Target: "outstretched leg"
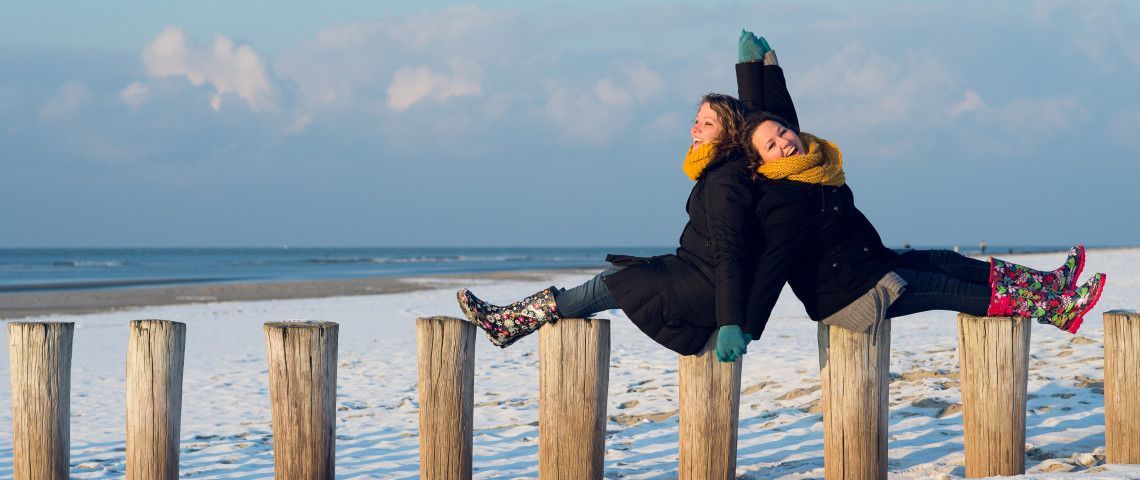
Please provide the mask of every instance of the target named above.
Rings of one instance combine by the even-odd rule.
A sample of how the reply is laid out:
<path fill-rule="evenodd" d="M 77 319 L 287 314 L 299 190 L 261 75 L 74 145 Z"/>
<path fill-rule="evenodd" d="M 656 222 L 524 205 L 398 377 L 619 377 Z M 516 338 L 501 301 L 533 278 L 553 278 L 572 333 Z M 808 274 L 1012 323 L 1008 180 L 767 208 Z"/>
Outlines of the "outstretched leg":
<path fill-rule="evenodd" d="M 624 267 L 613 266 L 601 272 L 581 285 L 568 289 L 547 288 L 513 304 L 502 306 L 493 305 L 478 298 L 466 288 L 457 291 L 457 299 L 461 309 L 470 321 L 484 330 L 492 343 L 503 349 L 540 328 L 543 324 L 553 322 L 565 317 L 580 318 L 587 317 L 604 310 L 618 308 L 604 281 L 605 277 Z"/>

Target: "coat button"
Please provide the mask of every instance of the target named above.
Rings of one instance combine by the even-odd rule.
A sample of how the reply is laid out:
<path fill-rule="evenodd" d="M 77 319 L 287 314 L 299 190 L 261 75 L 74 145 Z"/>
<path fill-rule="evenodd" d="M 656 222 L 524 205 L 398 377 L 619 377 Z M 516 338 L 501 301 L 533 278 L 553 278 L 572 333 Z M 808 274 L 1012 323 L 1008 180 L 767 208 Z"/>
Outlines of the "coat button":
<path fill-rule="evenodd" d="M 839 211 L 840 209 L 840 207 L 838 206 L 834 206 L 833 209 L 835 211 Z"/>
<path fill-rule="evenodd" d="M 863 250 L 865 252 L 869 252 L 869 248 L 868 247 L 864 247 Z"/>
<path fill-rule="evenodd" d="M 833 263 L 833 268 L 838 268 L 839 266 L 839 264 L 837 263 Z"/>

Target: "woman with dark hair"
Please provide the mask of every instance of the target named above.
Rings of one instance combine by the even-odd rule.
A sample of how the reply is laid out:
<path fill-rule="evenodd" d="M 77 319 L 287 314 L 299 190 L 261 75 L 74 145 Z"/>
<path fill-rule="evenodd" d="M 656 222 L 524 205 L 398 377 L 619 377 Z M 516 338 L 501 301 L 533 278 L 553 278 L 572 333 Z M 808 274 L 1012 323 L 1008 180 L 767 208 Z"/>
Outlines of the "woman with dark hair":
<path fill-rule="evenodd" d="M 749 117 L 737 142 L 743 145 L 757 178 L 757 216 L 767 239 L 760 255 L 749 300 L 745 331 L 756 336 L 762 331 L 785 281 L 790 285 L 812 319 L 862 332 L 880 320 L 930 310 L 950 310 L 977 315 L 1029 317 L 1075 334 L 1083 320 L 1083 315 L 1095 305 L 1104 285 L 1106 275 L 1098 273 L 1080 287 L 1075 285 L 1084 261 L 1084 247 L 1074 247 L 1062 268 L 1052 272 L 1042 272 L 995 258 L 986 263 L 948 252 L 929 252 L 900 255 L 884 246 L 872 223 L 854 206 L 853 194 L 845 180 L 842 154 L 835 144 L 800 130 L 797 125 L 769 112 Z"/>

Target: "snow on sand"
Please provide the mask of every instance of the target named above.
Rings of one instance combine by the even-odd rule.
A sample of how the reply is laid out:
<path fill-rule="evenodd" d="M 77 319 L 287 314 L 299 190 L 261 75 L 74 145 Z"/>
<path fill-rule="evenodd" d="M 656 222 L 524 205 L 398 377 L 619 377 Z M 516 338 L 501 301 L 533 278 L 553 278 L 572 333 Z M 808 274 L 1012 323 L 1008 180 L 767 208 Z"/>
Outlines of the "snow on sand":
<path fill-rule="evenodd" d="M 415 317 L 441 314 L 459 316 L 453 290 L 466 285 L 488 300 L 506 302 L 551 284 L 570 286 L 589 278 L 583 274 L 560 274 L 548 282 L 434 279 L 437 289 L 385 295 L 151 307 L 135 311 L 26 319 L 76 322 L 72 380 L 72 477 L 77 478 L 121 478 L 125 471 L 124 431 L 124 370 L 128 320 L 159 317 L 189 324 L 182 421 L 182 476 L 198 478 L 272 478 L 273 471 L 267 376 L 261 324 L 266 321 L 322 319 L 340 323 L 337 409 L 337 472 L 339 478 L 418 478 Z M 1140 300 L 1140 249 L 1090 251 L 1087 272 L 1109 272 L 1108 286 L 1097 308 L 1088 316 L 1078 336 L 1040 325 L 1034 327 L 1027 417 L 1028 478 L 1140 478 L 1140 466 L 1104 466 L 1102 313 L 1108 309 L 1136 307 Z M 815 324 L 806 318 L 799 303 L 786 291 L 762 340 L 751 345 L 744 361 L 740 417 L 738 477 L 747 479 L 822 477 L 822 435 Z M 957 478 L 965 476 L 954 313 L 931 312 L 895 320 L 893 327 L 889 470 L 893 479 Z M 677 401 L 676 356 L 643 336 L 618 310 L 600 315 L 613 319 L 606 463 L 606 478 L 667 479 L 676 477 Z M 537 477 L 537 342 L 530 337 L 503 351 L 480 339 L 476 357 L 474 457 L 476 479 Z M 0 389 L 0 479 L 12 476 L 11 398 L 8 387 Z M 1010 256 L 1038 268 L 1053 268 L 1062 254 Z M 7 376 L 7 362 L 0 362 L 0 373 Z"/>

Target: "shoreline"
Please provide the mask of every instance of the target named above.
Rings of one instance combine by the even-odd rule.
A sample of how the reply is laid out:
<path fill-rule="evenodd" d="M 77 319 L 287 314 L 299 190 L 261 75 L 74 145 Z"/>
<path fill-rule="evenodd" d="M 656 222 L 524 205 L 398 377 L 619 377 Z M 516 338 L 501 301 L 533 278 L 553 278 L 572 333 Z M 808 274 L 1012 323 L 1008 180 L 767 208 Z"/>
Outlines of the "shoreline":
<path fill-rule="evenodd" d="M 96 290 L 0 293 L 0 320 L 8 321 L 41 316 L 96 313 L 159 306 L 240 301 L 276 300 L 404 293 L 439 288 L 462 279 L 512 281 L 537 281 L 550 278 L 557 274 L 597 271 L 593 269 L 566 268 L 559 269 L 527 270 L 417 275 L 396 277 L 368 277 L 364 278 L 216 284 L 187 284 L 174 286 Z"/>
<path fill-rule="evenodd" d="M 9 321 L 42 316 L 98 313 L 161 306 L 243 301 L 277 300 L 405 293 L 446 287 L 455 284 L 456 280 L 541 281 L 563 273 L 594 273 L 602 268 L 567 267 L 547 269 L 452 273 L 334 279 L 229 283 L 194 283 L 163 286 L 83 290 L 33 291 L 0 292 L 0 320 Z M 1089 248 L 1088 252 L 1114 252 L 1140 249 L 1134 246 Z M 1012 255 L 1051 255 L 1059 252 L 1025 252 Z M 976 252 L 967 256 L 981 257 Z"/>

